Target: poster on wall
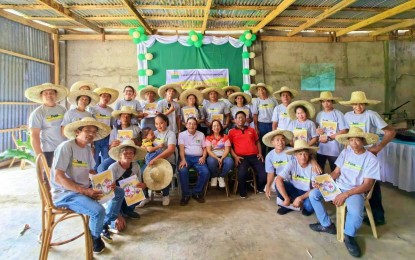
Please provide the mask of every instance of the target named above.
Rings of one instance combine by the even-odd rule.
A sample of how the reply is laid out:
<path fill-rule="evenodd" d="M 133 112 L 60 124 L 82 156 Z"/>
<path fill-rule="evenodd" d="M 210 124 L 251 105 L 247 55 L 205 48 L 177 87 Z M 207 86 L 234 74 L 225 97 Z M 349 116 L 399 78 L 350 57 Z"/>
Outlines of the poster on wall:
<path fill-rule="evenodd" d="M 321 63 L 319 64 L 300 64 L 301 74 L 301 90 L 314 91 L 335 91 L 335 68 L 334 64 L 326 63 Z"/>
<path fill-rule="evenodd" d="M 183 89 L 189 89 L 193 88 L 197 86 L 203 85 L 211 87 L 221 87 L 229 85 L 229 73 L 228 69 L 188 69 L 184 70 L 166 70 L 166 84 L 172 84 L 170 83 L 180 84 Z"/>

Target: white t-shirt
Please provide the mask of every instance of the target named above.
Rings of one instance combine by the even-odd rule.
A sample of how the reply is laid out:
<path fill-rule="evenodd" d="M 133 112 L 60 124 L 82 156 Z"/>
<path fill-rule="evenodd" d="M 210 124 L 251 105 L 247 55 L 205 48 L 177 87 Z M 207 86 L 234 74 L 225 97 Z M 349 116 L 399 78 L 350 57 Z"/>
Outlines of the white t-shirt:
<path fill-rule="evenodd" d="M 224 125 L 226 119 L 226 115 L 230 114 L 230 110 L 229 109 L 225 103 L 221 101 L 217 101 L 219 102 L 211 103 L 212 102 L 206 103 L 203 107 L 203 111 L 206 121 L 208 121 L 210 123 L 213 121 L 214 115 L 222 115 L 222 125 Z"/>
<path fill-rule="evenodd" d="M 104 108 L 100 106 L 98 104 L 92 107 L 89 107 L 89 111 L 95 119 L 99 122 L 101 122 L 109 126 L 113 126 L 115 123 L 114 117 L 113 119 L 111 115 L 111 114 L 113 111 L 113 109 L 112 108 L 108 106 Z"/>
<path fill-rule="evenodd" d="M 294 141 L 300 139 L 305 139 L 307 143 L 308 142 L 313 138 L 319 136 L 316 132 L 316 127 L 314 122 L 308 119 L 307 120 L 303 122 L 299 122 L 298 120 L 293 120 L 291 121 L 287 130 L 293 132 L 294 136 Z"/>
<path fill-rule="evenodd" d="M 169 120 L 169 124 L 168 129 L 169 129 L 175 133 L 177 134 L 178 133 L 177 122 L 177 117 L 179 117 L 181 115 L 180 106 L 177 102 L 173 101 L 172 100 L 172 104 L 174 107 L 174 112 L 169 114 L 167 116 Z M 157 106 L 156 111 L 160 113 L 166 113 L 169 109 L 169 102 L 165 99 L 161 99 L 157 104 Z"/>
<path fill-rule="evenodd" d="M 287 107 L 283 105 L 285 104 L 280 104 L 274 108 L 272 116 L 272 122 L 276 122 L 278 123 L 278 127 L 276 128 L 283 130 L 287 130 L 290 122 L 291 122 L 291 120 L 287 112 Z"/>
<path fill-rule="evenodd" d="M 295 160 L 295 157 L 291 155 L 286 154 L 285 151 L 291 149 L 287 147 L 285 147 L 285 148 L 282 152 L 278 153 L 273 149 L 268 153 L 265 159 L 265 169 L 267 173 L 272 173 L 276 175 L 279 175 L 283 170 L 286 165 L 291 161 Z"/>
<path fill-rule="evenodd" d="M 378 180 L 380 180 L 380 166 L 377 157 L 370 152 L 366 151 L 362 154 L 358 155 L 354 153 L 353 149 L 344 149 L 340 154 L 335 163 L 340 169 L 340 176 L 335 180 L 341 190 L 350 190 L 362 184 L 363 184 L 364 178 L 368 178 Z"/>
<path fill-rule="evenodd" d="M 231 107 L 231 120 L 235 120 L 236 114 L 237 112 L 242 111 L 246 113 L 247 111 L 248 113 L 246 118 L 249 119 L 247 118 L 251 119 L 251 123 L 253 117 L 250 108 L 247 106 L 239 107 L 235 105 L 236 106 Z M 244 125 L 249 126 L 249 124 L 247 123 Z"/>
<path fill-rule="evenodd" d="M 71 109 L 67 111 L 66 112 L 64 116 L 63 120 L 61 124 L 63 126 L 65 126 L 71 123 L 82 119 L 83 118 L 88 117 L 92 117 L 92 115 L 90 112 L 86 111 L 80 111 L 75 108 L 76 109 Z"/>
<path fill-rule="evenodd" d="M 126 169 L 122 168 L 119 162 L 114 162 L 114 163 L 110 165 L 108 169 L 111 170 L 113 177 L 114 181 L 116 181 L 125 173 Z M 139 164 L 136 162 L 132 162 L 132 175 L 128 176 L 126 176 L 127 178 L 133 175 L 134 174 L 136 175 L 139 181 L 142 181 L 142 175 L 141 173 Z"/>
<path fill-rule="evenodd" d="M 153 146 L 158 146 L 159 144 L 163 144 L 163 146 L 161 149 L 162 153 L 163 152 L 168 148 L 168 145 L 172 145 L 176 146 L 177 142 L 176 136 L 174 132 L 168 129 L 166 131 L 162 133 L 157 131 L 157 130 L 154 132 L 156 137 L 154 141 L 153 142 Z M 165 159 L 169 161 L 171 164 L 176 165 L 176 163 L 175 154 L 173 153 L 172 155 Z"/>
<path fill-rule="evenodd" d="M 345 119 L 349 126 L 350 127 L 355 126 L 353 127 L 358 127 L 364 130 L 364 132 L 372 133 L 377 134 L 381 134 L 384 132 L 380 130 L 384 128 L 388 125 L 387 124 L 380 116 L 377 112 L 370 110 L 366 110 L 361 114 L 355 114 L 354 111 L 347 112 L 345 115 Z"/>
<path fill-rule="evenodd" d="M 272 121 L 272 116 L 274 108 L 278 105 L 278 102 L 274 99 L 268 97 L 268 98 L 264 99 L 258 98 L 253 99 L 251 108 L 253 116 L 254 114 L 258 115 L 258 122 L 267 123 L 271 123 Z"/>
<path fill-rule="evenodd" d="M 312 172 L 312 166 L 310 162 L 307 167 L 303 168 L 298 164 L 297 160 L 291 160 L 280 173 L 279 175 L 287 181 L 290 181 L 293 185 L 295 187 L 300 190 L 305 191 L 309 191 L 311 188 L 311 181 L 315 179 L 313 178 L 317 175 L 316 174 Z"/>
<path fill-rule="evenodd" d="M 329 124 L 332 126 L 335 124 L 337 128 L 335 129 L 325 129 L 326 134 L 329 136 L 342 130 L 349 128 L 347 123 L 344 118 L 344 116 L 342 112 L 336 109 L 329 112 L 320 111 L 317 115 L 316 119 L 317 125 L 321 128 Z M 342 146 L 338 141 L 333 140 L 326 143 L 319 143 L 319 149 L 317 153 L 328 156 L 338 156 L 343 148 L 343 144 Z"/>

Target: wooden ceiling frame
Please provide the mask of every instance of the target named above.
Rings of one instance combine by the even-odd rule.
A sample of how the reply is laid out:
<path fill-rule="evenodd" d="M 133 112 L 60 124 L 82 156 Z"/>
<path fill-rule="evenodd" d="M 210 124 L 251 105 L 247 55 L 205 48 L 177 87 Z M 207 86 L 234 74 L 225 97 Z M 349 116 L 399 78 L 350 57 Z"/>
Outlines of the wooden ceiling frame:
<path fill-rule="evenodd" d="M 412 19 L 412 21 L 408 21 L 400 23 L 383 28 L 378 29 L 370 33 L 369 32 L 369 36 L 375 36 L 387 33 L 392 31 L 406 28 L 415 25 L 415 19 Z"/>
<path fill-rule="evenodd" d="M 121 0 L 129 11 L 131 13 L 132 13 L 141 24 L 144 28 L 145 30 L 148 34 L 152 34 L 153 32 L 153 30 L 149 25 L 143 18 L 139 13 L 133 3 L 129 0 Z"/>
<path fill-rule="evenodd" d="M 16 15 L 6 11 L 0 9 L 0 16 L 5 18 L 16 22 L 21 24 L 26 25 L 31 27 L 48 33 L 53 34 L 58 32 L 58 30 L 41 24 L 35 22 L 24 18 L 21 16 Z"/>
<path fill-rule="evenodd" d="M 256 33 L 260 30 L 270 22 L 276 17 L 289 7 L 291 4 L 295 2 L 295 0 L 285 0 L 281 3 L 272 11 L 260 22 L 252 29 L 253 34 L 254 33 Z"/>
<path fill-rule="evenodd" d="M 207 24 L 208 18 L 209 20 L 210 13 L 210 9 L 212 4 L 212 0 L 207 0 L 206 5 L 204 9 L 204 18 L 203 20 L 201 33 L 204 34 L 206 30 Z"/>

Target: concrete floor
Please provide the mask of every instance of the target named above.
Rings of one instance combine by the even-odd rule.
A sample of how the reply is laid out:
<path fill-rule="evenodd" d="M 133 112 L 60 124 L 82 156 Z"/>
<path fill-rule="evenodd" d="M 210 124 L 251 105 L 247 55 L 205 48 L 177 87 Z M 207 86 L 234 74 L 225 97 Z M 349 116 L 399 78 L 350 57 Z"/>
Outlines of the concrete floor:
<path fill-rule="evenodd" d="M 263 194 L 252 195 L 245 200 L 233 195 L 228 199 L 223 191 L 209 190 L 205 204 L 200 204 L 192 199 L 187 207 L 180 207 L 178 196 L 173 192 L 171 205 L 163 208 L 160 201 L 151 202 L 143 209 L 138 210 L 142 217 L 138 220 L 128 220 L 128 229 L 122 234 L 113 236 L 114 242 L 100 255 L 96 256 L 97 259 L 269 259 L 310 259 L 307 248 L 315 259 L 351 259 L 343 244 L 338 242 L 335 235 L 314 233 L 308 228 L 308 224 L 316 222 L 315 216 L 305 217 L 295 211 L 284 216 L 277 215 L 275 202 L 265 199 Z M 34 168 L 29 166 L 26 171 L 15 168 L 0 170 L 1 183 L 0 188 L 0 259 L 37 259 L 40 248 L 37 239 L 40 229 L 40 204 Z M 379 240 L 374 239 L 368 226 L 363 226 L 359 231 L 357 239 L 364 252 L 363 259 L 412 259 L 415 249 L 415 193 L 407 193 L 385 183 L 382 188 L 386 213 L 387 225 L 378 228 Z M 50 249 L 49 259 L 84 259 L 83 238 L 71 243 Z M 79 220 L 70 220 L 67 224 L 57 228 L 54 238 L 63 238 L 81 229 Z M 25 223 L 32 227 L 22 236 L 18 236 Z M 335 212 L 332 206 L 329 211 L 332 216 Z"/>

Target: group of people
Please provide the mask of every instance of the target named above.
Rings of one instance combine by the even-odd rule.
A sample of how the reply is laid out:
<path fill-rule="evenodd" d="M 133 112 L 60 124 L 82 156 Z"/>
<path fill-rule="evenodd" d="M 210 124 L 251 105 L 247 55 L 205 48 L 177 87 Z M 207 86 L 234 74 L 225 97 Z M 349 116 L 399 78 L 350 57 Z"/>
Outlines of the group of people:
<path fill-rule="evenodd" d="M 305 100 L 292 100 L 299 95 L 296 90 L 285 86 L 274 92 L 271 87 L 262 83 L 252 84 L 249 93 L 242 92 L 239 87 L 229 86 L 222 88 L 201 86 L 185 90 L 176 84 L 168 84 L 160 87 L 146 86 L 137 92 L 132 86 L 126 86 L 123 91 L 124 97 L 117 101 L 119 92 L 112 88 L 98 88 L 93 82 L 81 81 L 72 85 L 69 91 L 66 87 L 49 83 L 29 88 L 24 92 L 28 99 L 41 104 L 30 116 L 29 125 L 33 149 L 36 154 L 44 153 L 51 171 L 51 183 L 53 199 L 55 204 L 90 216 L 90 227 L 93 240 L 94 252 L 101 252 L 106 247 L 102 240 L 112 242 L 111 231 L 124 229 L 126 224 L 124 217 L 139 218 L 134 206 L 142 207 L 149 201 L 148 197 L 138 205 L 128 206 L 123 199 L 124 193 L 117 182 L 135 174 L 141 181 L 138 188 L 162 190 L 162 205 L 169 205 L 170 178 L 166 185 L 160 186 L 143 182 L 143 170 L 152 169 L 164 159 L 172 172 L 177 170 L 182 191 L 180 205 L 186 206 L 192 196 L 199 203 L 205 202 L 203 190 L 206 185 L 225 187 L 228 175 L 236 168 L 239 196 L 244 199 L 248 196 L 246 181 L 250 170 L 256 175 L 258 191 L 270 199 L 272 190 L 277 192 L 278 214 L 284 215 L 294 208 L 302 209 L 302 214 L 308 216 L 315 212 L 320 223 L 309 225 L 315 231 L 335 234 L 336 230 L 322 204 L 322 196 L 313 180 L 329 164 L 332 178 L 336 180 L 342 192 L 332 202 L 337 206 L 347 203 L 348 211 L 346 218 L 345 239 L 346 247 L 352 255 L 360 255 L 360 250 L 353 237 L 363 222 L 364 193 L 374 187 L 371 205 L 377 225 L 385 224 L 379 183 L 375 181 L 380 179 L 379 164 L 375 155 L 394 137 L 394 130 L 375 112 L 365 107 L 379 102 L 367 99 L 364 92 L 358 91 L 353 92 L 349 101 L 341 101 L 330 92 L 321 92 L 319 97 L 310 101 L 321 104 L 322 110 L 317 114 L 316 121 L 312 121 L 316 112 L 313 104 Z M 115 197 L 104 207 L 97 202 L 103 193 L 90 187 L 89 175 L 110 169 L 115 181 L 113 186 Z M 332 106 L 338 102 L 344 105 L 351 105 L 354 110 L 344 114 Z M 197 183 L 193 186 L 189 185 L 189 176 L 192 169 L 197 173 Z M 66 98 L 72 106 L 69 110 L 57 103 Z M 377 140 L 378 130 L 384 134 L 382 141 Z M 115 102 L 114 109 L 109 106 Z"/>

